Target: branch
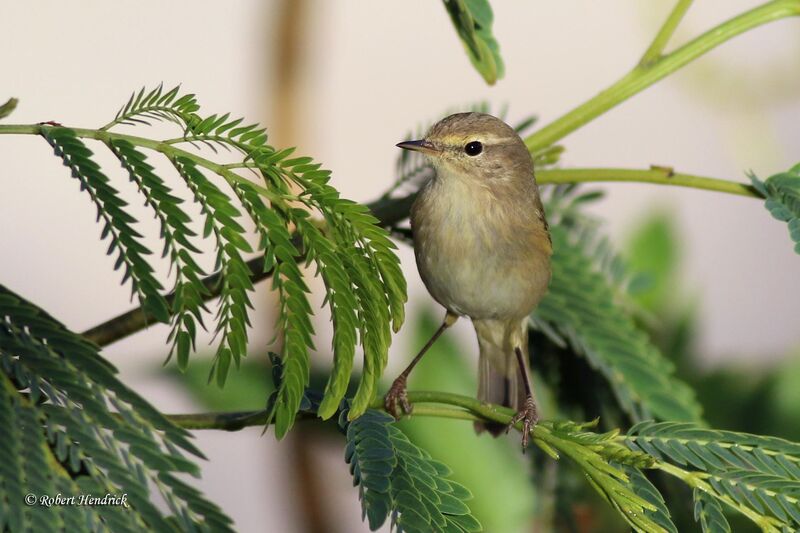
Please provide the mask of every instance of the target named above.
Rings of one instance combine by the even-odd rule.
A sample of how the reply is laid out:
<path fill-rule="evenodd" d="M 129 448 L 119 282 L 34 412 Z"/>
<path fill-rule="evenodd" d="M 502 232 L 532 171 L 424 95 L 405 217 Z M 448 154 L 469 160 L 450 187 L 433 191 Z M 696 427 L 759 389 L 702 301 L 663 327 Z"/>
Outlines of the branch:
<path fill-rule="evenodd" d="M 553 184 L 612 181 L 623 182 L 639 182 L 664 185 L 672 185 L 726 193 L 756 198 L 762 198 L 752 186 L 727 180 L 673 172 L 670 168 L 653 167 L 649 169 L 550 169 L 537 171 L 537 179 L 540 184 Z M 146 328 L 149 324 L 154 322 L 153 317 L 147 315 L 138 307 L 85 331 L 82 335 L 100 346 L 105 346 Z M 366 205 L 382 226 L 391 227 L 407 218 L 412 204 L 416 198 L 416 192 L 400 198 L 388 198 L 382 197 Z M 263 258 L 250 259 L 247 264 L 251 271 L 251 281 L 255 283 L 269 278 L 273 271 L 263 272 Z M 219 272 L 202 280 L 209 292 L 205 297 L 206 302 L 219 296 Z M 302 246 L 302 240 L 296 235 L 294 243 L 299 250 Z M 170 305 L 174 296 L 171 292 L 166 298 Z"/>
<path fill-rule="evenodd" d="M 547 184 L 610 181 L 642 182 L 667 185 L 675 185 L 760 198 L 759 194 L 749 185 L 719 179 L 676 173 L 668 168 L 654 167 L 648 170 L 620 169 L 552 169 L 538 171 L 537 176 L 540 184 Z M 233 171 L 231 165 L 221 165 L 197 154 L 160 141 L 114 132 L 70 127 L 78 137 L 92 139 L 108 143 L 115 140 L 124 140 L 134 145 L 162 153 L 168 157 L 184 157 L 194 161 L 197 165 L 220 175 L 233 185 L 245 181 L 266 194 L 272 193 Z M 101 346 L 106 346 L 145 328 L 156 321 L 138 307 L 83 332 L 84 337 Z M 413 193 L 399 198 L 382 197 L 366 205 L 382 226 L 392 227 L 406 218 L 417 195 Z M 40 124 L 27 125 L 0 125 L 0 134 L 21 134 L 38 135 L 51 126 Z M 255 283 L 271 277 L 272 271 L 263 272 L 263 258 L 253 258 L 247 264 L 251 272 L 251 280 Z M 208 301 L 220 295 L 220 273 L 215 273 L 202 280 L 209 293 L 203 297 Z M 302 240 L 296 235 L 294 243 L 298 249 L 302 248 Z M 175 296 L 171 293 L 166 298 L 170 305 Z"/>
<path fill-rule="evenodd" d="M 691 5 L 693 0 L 679 0 L 673 9 L 639 62 L 640 67 L 646 66 L 663 56 L 662 53 L 683 17 Z"/>
<path fill-rule="evenodd" d="M 137 307 L 102 323 L 88 330 L 84 331 L 81 335 L 99 346 L 106 346 L 114 342 L 144 329 L 150 324 L 155 322 L 154 316 L 143 311 L 141 307 Z M 255 283 L 271 276 L 273 271 L 263 271 L 264 261 L 263 257 L 256 257 L 246 262 L 250 272 L 250 279 Z M 217 272 L 202 279 L 202 283 L 208 291 L 203 300 L 208 301 L 219 296 L 221 287 L 221 272 Z M 166 297 L 167 302 L 171 308 L 175 297 L 174 292 L 170 292 Z"/>
<path fill-rule="evenodd" d="M 665 185 L 672 185 L 719 192 L 755 198 L 763 198 L 752 185 L 731 181 L 674 172 L 671 168 L 654 166 L 649 169 L 587 168 L 555 169 L 542 170 L 537 172 L 537 181 L 541 184 L 555 184 L 593 182 L 638 182 Z"/>
<path fill-rule="evenodd" d="M 661 56 L 646 64 L 640 64 L 616 82 L 589 100 L 527 137 L 525 141 L 530 151 L 535 151 L 551 145 L 590 121 L 723 43 L 740 34 L 761 25 L 783 18 L 800 15 L 800 0 L 773 0 L 729 20 L 707 31 L 671 53 Z M 674 10 L 666 24 L 677 24 L 677 20 L 672 21 L 673 16 L 678 18 Z M 657 40 L 651 47 L 659 47 L 661 38 L 657 36 Z M 662 28 L 661 32 L 670 33 L 670 28 Z M 681 3 L 675 9 L 681 9 Z"/>
<path fill-rule="evenodd" d="M 692 489 L 698 489 L 706 493 L 714 493 L 712 485 L 707 480 L 708 474 L 701 472 L 691 472 L 674 465 L 661 461 L 654 462 L 654 468 L 662 471 L 669 475 L 679 479 Z M 762 531 L 774 531 L 774 520 L 768 517 L 763 516 L 749 508 L 736 502 L 734 499 L 727 495 L 714 495 L 731 508 L 741 513 L 753 522 L 761 527 Z"/>
<path fill-rule="evenodd" d="M 408 401 L 414 405 L 413 416 L 426 416 L 477 421 L 475 420 L 492 421 L 507 425 L 515 412 L 505 407 L 483 403 L 474 398 L 450 393 L 426 391 L 408 391 Z M 164 415 L 176 425 L 190 430 L 207 430 L 212 429 L 230 431 L 236 431 L 251 426 L 263 426 L 267 420 L 267 410 L 252 411 L 220 412 Z M 301 410 L 298 415 L 298 419 L 307 419 L 316 418 L 316 412 L 309 410 Z M 382 398 L 377 398 L 370 407 L 374 409 L 384 410 Z M 437 403 L 450 407 L 422 405 L 419 403 Z"/>

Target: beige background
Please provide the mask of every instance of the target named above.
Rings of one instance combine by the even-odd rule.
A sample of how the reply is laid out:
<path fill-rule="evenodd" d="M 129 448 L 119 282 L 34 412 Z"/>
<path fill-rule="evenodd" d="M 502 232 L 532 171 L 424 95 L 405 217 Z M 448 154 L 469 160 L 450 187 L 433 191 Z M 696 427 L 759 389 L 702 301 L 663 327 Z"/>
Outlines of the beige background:
<path fill-rule="evenodd" d="M 271 138 L 274 143 L 296 143 L 334 172 L 333 183 L 347 196 L 364 202 L 375 198 L 391 183 L 396 143 L 410 130 L 452 106 L 484 99 L 510 104 L 513 119 L 535 112 L 547 123 L 616 79 L 635 63 L 672 2 L 638 0 L 535 2 L 494 1 L 497 34 L 507 66 L 506 79 L 489 89 L 470 67 L 441 4 L 433 1 L 310 1 L 295 86 L 275 76 L 281 2 L 234 1 L 5 2 L 0 23 L 0 100 L 17 95 L 22 103 L 8 122 L 58 121 L 68 125 L 92 127 L 106 123 L 135 88 L 164 81 L 197 93 L 205 112 L 231 112 L 285 127 Z M 688 172 L 742 181 L 748 168 L 765 177 L 800 161 L 800 20 L 778 22 L 744 35 L 567 138 L 564 165 L 646 167 L 656 163 Z M 798 344 L 799 257 L 792 252 L 786 227 L 770 218 L 759 201 L 698 191 L 614 183 L 596 212 L 608 220 L 609 233 L 620 239 L 633 219 L 659 205 L 674 212 L 686 244 L 684 282 L 701 304 L 701 348 L 709 364 L 732 358 L 755 365 L 752 353 L 779 357 Z M 78 331 L 129 308 L 128 289 L 119 286 L 120 275 L 111 271 L 89 201 L 40 138 L 0 137 L 0 248 L 0 281 L 40 305 Z M 296 494 L 278 487 L 293 449 L 291 439 L 280 443 L 254 429 L 234 434 L 198 433 L 198 443 L 209 457 L 200 487 L 232 515 L 240 531 L 302 531 L 303 520 L 287 510 Z M 168 413 L 199 408 L 150 372 L 163 356 L 166 330 L 161 326 L 112 347 L 106 352 L 128 382 Z M 344 531 L 360 530 L 356 493 L 350 486 L 339 448 L 323 452 L 320 469 L 337 486 Z M 678 40 L 695 34 L 758 2 L 730 0 L 698 2 L 682 25 Z M 417 275 L 410 249 L 401 249 L 410 288 L 411 309 L 430 301 Z M 112 160 L 103 154 L 101 158 L 150 230 L 156 228 Z M 400 367 L 412 349 L 401 332 L 393 350 L 391 373 Z M 263 346 L 271 334 L 266 319 L 253 334 L 253 342 Z M 468 323 L 456 328 L 470 354 L 475 350 Z M 323 348 L 329 335 L 325 317 L 319 320 Z M 262 288 L 256 298 L 267 301 Z"/>

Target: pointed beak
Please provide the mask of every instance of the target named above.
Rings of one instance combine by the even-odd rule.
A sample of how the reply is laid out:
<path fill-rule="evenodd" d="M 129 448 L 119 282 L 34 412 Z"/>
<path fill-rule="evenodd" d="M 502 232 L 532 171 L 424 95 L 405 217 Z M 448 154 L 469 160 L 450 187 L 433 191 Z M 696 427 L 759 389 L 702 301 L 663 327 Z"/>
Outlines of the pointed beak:
<path fill-rule="evenodd" d="M 440 151 L 434 144 L 426 140 L 414 140 L 412 141 L 406 141 L 396 144 L 397 147 L 407 150 L 421 152 L 430 155 L 437 155 Z"/>

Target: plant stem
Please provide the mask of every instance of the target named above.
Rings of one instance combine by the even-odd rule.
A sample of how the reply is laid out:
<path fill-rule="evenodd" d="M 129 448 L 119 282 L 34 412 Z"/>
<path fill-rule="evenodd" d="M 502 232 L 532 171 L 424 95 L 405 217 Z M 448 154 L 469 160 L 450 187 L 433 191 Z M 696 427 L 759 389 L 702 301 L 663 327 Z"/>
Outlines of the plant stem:
<path fill-rule="evenodd" d="M 686 12 L 692 4 L 693 0 L 679 0 L 673 9 L 639 62 L 639 66 L 645 66 L 660 58 L 665 48 Z"/>
<path fill-rule="evenodd" d="M 244 178 L 235 174 L 223 165 L 214 162 L 195 153 L 173 146 L 160 141 L 143 137 L 95 129 L 77 128 L 69 127 L 78 137 L 97 140 L 107 143 L 113 140 L 125 140 L 136 146 L 151 149 L 172 158 L 177 157 L 183 157 L 191 160 L 197 165 L 220 175 L 232 184 Z M 0 125 L 0 134 L 18 134 L 39 135 L 45 130 L 54 126 L 39 124 L 31 124 L 27 125 Z"/>
<path fill-rule="evenodd" d="M 757 198 L 763 198 L 751 185 L 731 181 L 674 172 L 671 168 L 653 167 L 649 169 L 636 169 L 604 168 L 600 169 L 588 168 L 552 169 L 537 171 L 537 181 L 541 184 L 555 184 L 589 182 L 606 182 L 610 181 L 625 182 L 638 182 L 665 185 L 673 185 Z"/>
<path fill-rule="evenodd" d="M 711 495 L 713 497 L 722 501 L 732 508 L 741 513 L 757 525 L 764 531 L 777 531 L 781 530 L 775 525 L 781 525 L 771 517 L 759 514 L 746 506 L 740 504 L 727 495 L 716 492 L 706 479 L 711 476 L 704 472 L 692 472 L 684 470 L 677 466 L 657 460 L 653 467 L 679 479 L 691 488 L 700 490 Z"/>
<path fill-rule="evenodd" d="M 730 39 L 748 30 L 778 19 L 800 15 L 800 0 L 773 0 L 733 18 L 711 29 L 670 53 L 659 57 L 645 64 L 638 65 L 616 82 L 592 98 L 526 138 L 525 143 L 531 152 L 547 147 L 634 95 Z M 665 25 L 671 21 L 675 10 Z M 655 47 L 660 46 L 659 42 L 654 42 Z M 680 9 L 680 4 L 675 9 Z"/>
<path fill-rule="evenodd" d="M 507 424 L 514 414 L 512 410 L 501 406 L 483 403 L 474 398 L 450 393 L 430 391 L 408 391 L 408 399 L 414 406 L 413 416 L 427 416 L 465 420 L 485 420 Z M 176 425 L 186 429 L 197 430 L 213 429 L 231 431 L 236 431 L 249 426 L 259 426 L 265 423 L 268 413 L 264 410 L 256 411 L 214 412 L 205 413 L 165 415 Z M 298 415 L 299 419 L 316 418 L 314 411 L 300 411 Z M 377 399 L 369 406 L 374 409 L 383 410 L 383 399 Z M 425 403 L 435 403 L 439 406 L 421 405 Z"/>
<path fill-rule="evenodd" d="M 539 171 L 536 176 L 541 184 L 550 184 L 605 181 L 623 181 L 682 186 L 759 198 L 759 194 L 749 185 L 713 178 L 677 173 L 668 168 L 654 167 L 650 169 L 552 169 Z M 107 144 L 113 140 L 125 140 L 137 146 L 157 151 L 171 158 L 178 157 L 188 158 L 201 167 L 223 176 L 232 186 L 243 181 L 247 181 L 269 197 L 275 196 L 274 192 L 258 185 L 234 172 L 231 165 L 221 165 L 197 154 L 163 142 L 142 137 L 107 131 L 79 128 L 71 128 L 79 137 L 102 141 Z M 154 319 L 139 308 L 135 308 L 83 332 L 85 337 L 101 346 L 105 346 L 146 328 Z M 407 217 L 416 194 L 410 194 L 400 198 L 381 198 L 366 205 L 383 227 L 391 227 Z M 48 125 L 33 124 L 29 125 L 0 125 L 0 134 L 16 134 L 39 135 Z M 271 271 L 263 272 L 263 258 L 257 257 L 246 262 L 251 272 L 251 280 L 255 283 L 271 276 Z M 219 272 L 202 279 L 209 292 L 204 299 L 209 300 L 219 295 L 221 274 Z M 298 237 L 294 243 L 300 248 L 302 243 Z M 167 298 L 169 303 L 173 297 L 171 293 Z"/>

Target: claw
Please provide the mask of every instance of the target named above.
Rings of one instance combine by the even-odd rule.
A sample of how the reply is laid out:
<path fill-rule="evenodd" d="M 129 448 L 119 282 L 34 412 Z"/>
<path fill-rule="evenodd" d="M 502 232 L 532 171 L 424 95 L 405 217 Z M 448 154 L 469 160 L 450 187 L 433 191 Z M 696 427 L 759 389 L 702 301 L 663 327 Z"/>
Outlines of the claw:
<path fill-rule="evenodd" d="M 406 378 L 401 375 L 393 383 L 390 389 L 384 399 L 384 405 L 386 410 L 398 420 L 404 414 L 411 414 L 412 410 L 412 406 L 408 400 L 406 385 Z M 401 410 L 398 413 L 398 402 Z"/>
<path fill-rule="evenodd" d="M 522 440 L 522 449 L 524 453 L 528 445 L 532 428 L 535 426 L 539 419 L 536 405 L 532 397 L 528 395 L 524 407 L 517 412 L 511 420 L 506 428 L 506 433 L 519 422 L 523 421 Z"/>

